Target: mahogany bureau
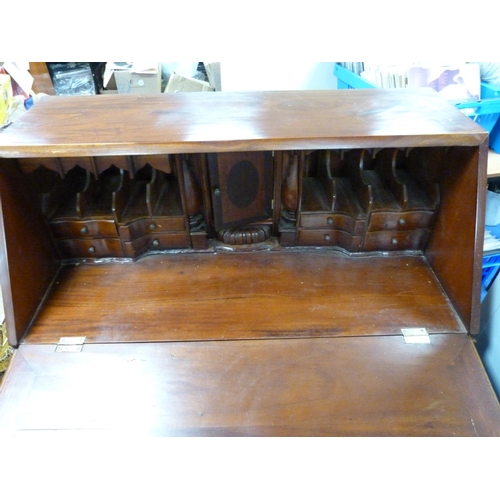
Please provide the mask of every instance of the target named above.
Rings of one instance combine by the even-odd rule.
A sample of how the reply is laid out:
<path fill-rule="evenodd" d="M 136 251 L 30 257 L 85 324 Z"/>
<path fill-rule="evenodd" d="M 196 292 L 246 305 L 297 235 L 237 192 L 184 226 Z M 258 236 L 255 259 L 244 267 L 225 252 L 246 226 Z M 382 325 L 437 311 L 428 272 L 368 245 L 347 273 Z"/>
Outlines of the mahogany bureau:
<path fill-rule="evenodd" d="M 164 423 L 164 433 L 266 435 L 500 435 L 500 410 L 473 345 L 479 326 L 488 134 L 433 91 L 424 89 L 122 95 L 44 98 L 18 121 L 0 131 L 0 269 L 9 342 L 18 349 L 58 344 L 60 337 L 85 337 L 84 351 L 112 349 L 118 344 L 141 353 L 154 345 L 170 373 L 179 376 L 175 402 L 183 407 L 182 418 Z M 190 362 L 171 373 L 175 356 Z M 190 394 L 191 415 L 186 397 L 195 385 L 209 392 Z"/>

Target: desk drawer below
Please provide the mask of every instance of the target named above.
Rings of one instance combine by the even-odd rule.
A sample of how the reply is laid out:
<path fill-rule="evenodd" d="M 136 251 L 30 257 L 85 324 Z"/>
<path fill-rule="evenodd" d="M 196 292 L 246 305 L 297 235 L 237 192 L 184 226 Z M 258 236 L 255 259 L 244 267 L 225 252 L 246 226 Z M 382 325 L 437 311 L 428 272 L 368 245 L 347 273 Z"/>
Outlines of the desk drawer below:
<path fill-rule="evenodd" d="M 98 238 L 94 239 L 61 239 L 57 241 L 57 245 L 63 258 L 94 258 L 117 257 L 123 257 L 124 255 L 121 240 L 117 238 Z"/>
<path fill-rule="evenodd" d="M 185 232 L 173 232 L 171 233 L 166 233 L 143 236 L 132 241 L 124 241 L 124 248 L 126 257 L 130 257 L 135 258 L 146 252 L 177 249 L 183 249 L 189 247 L 187 236 Z"/>
<path fill-rule="evenodd" d="M 381 251 L 404 250 L 423 250 L 429 236 L 430 231 L 423 229 L 418 229 L 411 231 L 375 231 L 367 233 L 363 247 L 363 251 Z"/>
<path fill-rule="evenodd" d="M 336 246 L 352 252 L 359 251 L 362 243 L 362 236 L 354 236 L 344 231 L 338 230 L 304 230 L 300 229 L 298 232 L 298 244 L 306 246 Z"/>

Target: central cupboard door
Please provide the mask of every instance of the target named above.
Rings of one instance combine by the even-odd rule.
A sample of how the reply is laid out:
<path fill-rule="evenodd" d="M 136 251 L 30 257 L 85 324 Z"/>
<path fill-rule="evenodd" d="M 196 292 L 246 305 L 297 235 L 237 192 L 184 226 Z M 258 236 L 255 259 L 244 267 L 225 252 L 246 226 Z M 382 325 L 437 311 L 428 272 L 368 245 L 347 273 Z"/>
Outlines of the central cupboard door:
<path fill-rule="evenodd" d="M 218 235 L 221 230 L 236 230 L 245 226 L 247 230 L 253 223 L 264 222 L 271 231 L 272 217 L 273 185 L 274 173 L 272 152 L 232 152 L 226 153 L 208 154 L 208 160 L 209 174 L 215 231 Z"/>

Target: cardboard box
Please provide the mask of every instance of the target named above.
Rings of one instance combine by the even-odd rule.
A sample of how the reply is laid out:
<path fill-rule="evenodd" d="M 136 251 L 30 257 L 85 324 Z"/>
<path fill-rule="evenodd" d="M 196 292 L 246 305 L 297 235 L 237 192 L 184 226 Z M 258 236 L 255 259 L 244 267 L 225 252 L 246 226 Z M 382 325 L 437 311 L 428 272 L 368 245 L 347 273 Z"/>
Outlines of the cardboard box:
<path fill-rule="evenodd" d="M 134 63 L 128 66 L 118 68 L 117 63 L 108 63 L 105 72 L 104 81 L 105 87 L 108 93 L 115 91 L 120 94 L 142 94 L 161 93 L 161 72 L 158 65 L 151 67 L 151 66 L 140 68 Z"/>
<path fill-rule="evenodd" d="M 165 93 L 178 92 L 199 92 L 214 91 L 214 87 L 213 87 L 207 82 L 193 78 L 181 76 L 175 73 L 172 73 L 165 89 Z"/>
<path fill-rule="evenodd" d="M 6 74 L 0 74 L 0 126 L 4 124 L 8 119 L 8 110 L 13 98 L 13 95 L 11 81 L 11 77 Z"/>
<path fill-rule="evenodd" d="M 221 91 L 221 77 L 220 62 L 203 62 L 207 75 L 208 79 L 212 87 L 214 87 L 215 91 Z"/>
<path fill-rule="evenodd" d="M 15 62 L 4 62 L 0 63 L 1 69 L 1 73 L 10 75 L 11 79 L 12 92 L 13 96 L 21 95 L 27 98 L 31 95 L 34 78 L 29 72 L 29 63 Z"/>

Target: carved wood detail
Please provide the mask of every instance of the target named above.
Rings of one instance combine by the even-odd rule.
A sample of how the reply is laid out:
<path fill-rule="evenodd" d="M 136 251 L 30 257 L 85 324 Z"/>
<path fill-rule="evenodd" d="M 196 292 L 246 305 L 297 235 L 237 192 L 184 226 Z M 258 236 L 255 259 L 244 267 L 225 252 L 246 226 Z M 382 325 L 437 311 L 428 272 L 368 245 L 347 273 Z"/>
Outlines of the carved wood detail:
<path fill-rule="evenodd" d="M 261 224 L 254 225 L 250 225 L 241 227 L 226 229 L 222 229 L 218 234 L 219 240 L 230 245 L 246 245 L 264 242 L 271 236 L 271 230 L 269 225 Z"/>

